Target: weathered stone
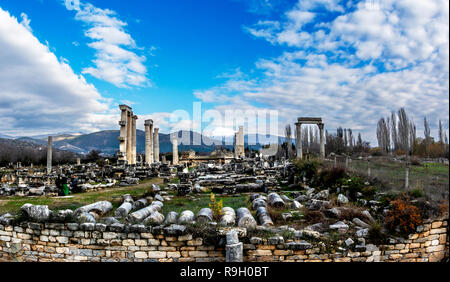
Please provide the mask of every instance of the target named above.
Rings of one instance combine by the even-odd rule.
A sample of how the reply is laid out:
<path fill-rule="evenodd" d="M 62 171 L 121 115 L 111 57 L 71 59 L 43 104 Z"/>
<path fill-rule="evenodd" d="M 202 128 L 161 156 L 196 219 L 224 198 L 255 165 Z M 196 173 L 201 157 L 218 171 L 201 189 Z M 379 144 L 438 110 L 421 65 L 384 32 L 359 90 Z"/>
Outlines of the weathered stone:
<path fill-rule="evenodd" d="M 348 204 L 349 201 L 347 197 L 342 194 L 339 194 L 337 200 L 338 204 L 343 205 Z"/>
<path fill-rule="evenodd" d="M 214 219 L 212 210 L 209 208 L 203 208 L 198 212 L 196 217 L 197 221 L 202 222 L 210 222 Z"/>
<path fill-rule="evenodd" d="M 133 223 L 139 223 L 141 222 L 155 212 L 160 211 L 163 205 L 162 202 L 158 201 L 154 201 L 151 205 L 145 208 L 139 210 L 130 214 L 127 218 L 127 221 Z"/>
<path fill-rule="evenodd" d="M 231 226 L 235 224 L 236 218 L 236 214 L 233 208 L 228 207 L 224 207 L 222 210 L 221 216 L 220 220 L 219 225 L 224 226 Z"/>
<path fill-rule="evenodd" d="M 178 224 L 188 224 L 193 222 L 195 216 L 193 212 L 189 210 L 184 210 L 186 211 L 183 211 L 178 219 Z"/>
<path fill-rule="evenodd" d="M 107 201 L 101 201 L 85 206 L 81 207 L 76 210 L 75 211 L 75 216 L 79 216 L 84 213 L 94 212 L 100 215 L 103 215 L 109 212 L 113 209 L 113 207 L 111 203 Z"/>
<path fill-rule="evenodd" d="M 165 220 L 164 224 L 167 225 L 173 224 L 177 224 L 178 218 L 178 213 L 177 213 L 173 211 L 172 211 L 168 213 Z"/>
<path fill-rule="evenodd" d="M 236 231 L 232 230 L 226 234 L 227 241 L 226 250 L 226 262 L 243 262 L 243 243 L 239 242 L 238 235 Z"/>
<path fill-rule="evenodd" d="M 133 206 L 132 203 L 128 202 L 124 202 L 115 212 L 115 216 L 121 218 L 126 217 L 130 211 L 131 211 Z"/>
<path fill-rule="evenodd" d="M 184 234 L 185 234 L 186 230 L 186 226 L 182 225 L 172 224 L 171 226 L 167 227 L 164 228 L 164 234 L 171 236 L 180 236 Z"/>
<path fill-rule="evenodd" d="M 163 215 L 157 211 L 155 211 L 145 219 L 144 218 L 143 224 L 148 225 L 158 225 L 163 224 L 165 217 L 164 219 L 164 215 Z"/>
<path fill-rule="evenodd" d="M 270 193 L 268 196 L 269 205 L 273 207 L 280 208 L 285 206 L 286 205 L 282 198 L 276 193 Z"/>
<path fill-rule="evenodd" d="M 52 212 L 53 211 L 49 210 L 48 206 L 37 206 L 30 204 L 26 204 L 21 207 L 21 210 L 22 214 L 32 221 L 39 222 L 45 222 L 49 220 L 51 218 Z"/>
<path fill-rule="evenodd" d="M 348 247 L 354 244 L 355 242 L 350 238 L 349 237 L 346 241 L 345 239 L 345 243 Z"/>
<path fill-rule="evenodd" d="M 352 220 L 354 224 L 363 228 L 370 228 L 370 225 L 364 222 L 358 218 L 355 218 Z"/>
<path fill-rule="evenodd" d="M 341 221 L 338 222 L 329 226 L 330 229 L 348 229 L 349 227 L 348 225 Z"/>
<path fill-rule="evenodd" d="M 243 227 L 248 229 L 251 230 L 255 229 L 257 225 L 256 221 L 249 210 L 246 208 L 242 207 L 237 210 L 237 222 L 238 227 Z"/>

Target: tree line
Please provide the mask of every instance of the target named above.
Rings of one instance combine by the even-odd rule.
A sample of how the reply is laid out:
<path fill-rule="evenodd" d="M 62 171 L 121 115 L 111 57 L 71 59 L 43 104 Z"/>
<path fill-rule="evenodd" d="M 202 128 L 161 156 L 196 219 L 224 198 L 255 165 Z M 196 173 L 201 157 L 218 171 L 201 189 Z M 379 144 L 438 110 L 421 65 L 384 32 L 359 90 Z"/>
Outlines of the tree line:
<path fill-rule="evenodd" d="M 9 166 L 11 163 L 15 165 L 20 162 L 24 166 L 30 166 L 31 164 L 39 166 L 42 165 L 46 165 L 47 161 L 47 147 L 20 141 L 4 139 L 0 139 L 0 166 L 5 167 Z M 55 165 L 70 163 L 75 163 L 77 156 L 75 153 L 56 149 L 53 149 L 52 154 L 52 163 Z"/>
<path fill-rule="evenodd" d="M 378 146 L 381 153 L 385 155 L 391 154 L 415 156 L 432 158 L 443 157 L 449 158 L 449 145 L 447 135 L 443 128 L 442 121 L 439 120 L 438 140 L 431 136 L 431 132 L 428 120 L 424 116 L 424 137 L 417 137 L 417 129 L 413 119 L 408 116 L 404 108 L 402 108 L 397 112 L 393 111 L 390 116 L 385 118 L 383 117 L 378 121 L 377 128 L 377 132 Z"/>

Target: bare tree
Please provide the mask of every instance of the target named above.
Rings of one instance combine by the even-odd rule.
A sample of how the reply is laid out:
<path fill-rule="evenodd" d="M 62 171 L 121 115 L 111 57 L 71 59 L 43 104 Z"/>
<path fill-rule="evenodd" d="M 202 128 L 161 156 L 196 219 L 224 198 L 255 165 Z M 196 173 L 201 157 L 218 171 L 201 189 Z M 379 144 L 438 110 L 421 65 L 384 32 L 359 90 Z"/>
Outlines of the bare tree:
<path fill-rule="evenodd" d="M 397 126 L 397 122 L 396 115 L 394 111 L 392 111 L 391 116 L 391 128 L 393 147 L 396 152 L 399 148 L 398 139 Z"/>
<path fill-rule="evenodd" d="M 410 149 L 410 155 L 413 155 L 415 147 L 416 135 L 416 127 L 413 121 L 411 119 L 409 129 L 410 130 L 409 135 L 410 140 L 409 141 L 410 146 L 409 151 Z"/>
<path fill-rule="evenodd" d="M 347 151 L 348 143 L 347 129 L 344 129 L 344 151 Z"/>
<path fill-rule="evenodd" d="M 398 120 L 399 118 L 398 127 L 398 138 L 400 147 L 404 152 L 408 154 L 410 148 L 409 143 L 409 135 L 410 129 L 409 131 L 410 123 L 406 113 L 403 107 L 398 112 Z"/>
<path fill-rule="evenodd" d="M 292 156 L 291 157 L 292 145 L 292 134 L 291 125 L 287 125 L 285 129 L 285 137 L 287 146 L 286 151 L 286 159 L 290 159 Z"/>
<path fill-rule="evenodd" d="M 440 119 L 439 122 L 439 141 L 442 145 L 445 144 L 444 141 L 444 134 L 442 125 L 442 121 Z"/>
<path fill-rule="evenodd" d="M 424 121 L 424 128 L 425 144 L 426 152 L 429 158 L 429 152 L 431 141 L 431 139 L 430 128 L 427 120 L 425 116 Z"/>
<path fill-rule="evenodd" d="M 348 129 L 348 138 L 350 150 L 352 150 L 354 146 L 354 142 L 353 137 L 352 129 Z"/>
<path fill-rule="evenodd" d="M 380 147 L 385 153 L 389 153 L 390 147 L 390 139 L 389 137 L 390 133 L 385 119 L 383 118 L 381 118 L 378 123 L 377 128 L 377 136 L 379 148 Z"/>

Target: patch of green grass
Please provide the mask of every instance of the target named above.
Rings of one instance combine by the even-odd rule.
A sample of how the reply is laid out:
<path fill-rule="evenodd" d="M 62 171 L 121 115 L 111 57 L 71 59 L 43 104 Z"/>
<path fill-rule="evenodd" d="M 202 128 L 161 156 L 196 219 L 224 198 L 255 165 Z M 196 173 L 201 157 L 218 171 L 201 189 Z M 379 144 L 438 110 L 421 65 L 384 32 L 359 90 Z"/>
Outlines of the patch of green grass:
<path fill-rule="evenodd" d="M 179 184 L 180 182 L 180 181 L 179 177 L 176 177 L 170 180 L 170 184 Z"/>
<path fill-rule="evenodd" d="M 153 183 L 159 184 L 163 181 L 160 179 L 152 179 L 150 180 L 142 181 L 139 185 L 120 188 L 111 188 L 100 191 L 75 194 L 71 195 L 73 198 L 33 197 L 16 197 L 0 198 L 0 214 L 10 213 L 13 214 L 17 214 L 23 205 L 29 203 L 35 205 L 47 205 L 51 209 L 55 211 L 69 209 L 74 210 L 82 206 L 100 201 L 110 201 L 113 205 L 114 208 L 118 207 L 122 197 L 125 194 L 129 194 L 133 196 L 140 196 L 148 192 Z"/>
<path fill-rule="evenodd" d="M 433 200 L 440 200 L 446 193 L 448 196 L 449 178 L 449 166 L 439 163 L 425 163 L 421 165 L 413 165 L 409 167 L 409 186 L 413 188 L 422 187 L 427 197 Z M 382 181 L 387 190 L 403 192 L 407 192 L 404 187 L 405 185 L 405 164 L 400 162 L 372 159 L 370 163 L 371 172 L 371 176 L 376 178 Z M 357 172 L 363 175 L 367 175 L 367 161 L 363 160 L 353 160 L 350 164 L 350 170 Z"/>
<path fill-rule="evenodd" d="M 162 212 L 165 216 L 169 211 L 174 211 L 180 214 L 182 212 L 185 210 L 191 210 L 195 214 L 203 208 L 209 208 L 210 198 L 209 194 L 202 195 L 198 194 L 195 200 L 185 196 L 181 197 L 175 196 L 171 201 L 165 202 L 163 207 Z M 244 195 L 239 197 L 220 197 L 216 196 L 217 201 L 223 200 L 223 207 L 230 207 L 236 210 L 241 207 L 248 207 L 248 195 Z"/>

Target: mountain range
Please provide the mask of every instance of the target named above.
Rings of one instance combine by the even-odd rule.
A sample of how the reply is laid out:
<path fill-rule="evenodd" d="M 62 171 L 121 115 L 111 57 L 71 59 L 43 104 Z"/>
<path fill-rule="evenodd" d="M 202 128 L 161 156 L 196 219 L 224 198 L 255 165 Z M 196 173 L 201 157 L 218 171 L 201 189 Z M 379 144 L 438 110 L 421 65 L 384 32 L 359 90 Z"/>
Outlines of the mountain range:
<path fill-rule="evenodd" d="M 101 151 L 105 155 L 114 155 L 119 148 L 119 143 L 118 138 L 120 134 L 120 130 L 109 130 L 107 131 L 102 131 L 89 134 L 75 133 L 76 134 L 65 133 L 53 135 L 53 147 L 62 150 L 69 151 L 80 154 L 86 154 L 93 150 Z M 180 137 L 179 142 L 182 142 L 181 136 L 190 136 L 190 144 L 185 144 L 181 143 L 179 146 L 179 152 L 193 150 L 199 153 L 208 153 L 213 151 L 218 148 L 225 148 L 231 150 L 233 149 L 233 137 L 208 137 L 192 131 L 180 131 L 178 135 Z M 255 150 L 259 150 L 264 145 L 271 143 L 275 143 L 283 138 L 277 136 L 245 135 L 245 145 Z M 173 145 L 170 139 L 170 134 L 159 133 L 160 148 L 160 152 L 165 153 L 172 152 Z M 15 138 L 16 141 L 31 143 L 39 145 L 47 145 L 47 135 Z M 145 132 L 137 129 L 137 143 L 136 145 L 137 153 L 145 153 Z M 192 145 L 194 140 L 202 140 L 201 145 Z M 0 138 L 13 139 L 11 136 L 0 137 Z M 248 145 L 249 139 L 253 145 Z M 259 140 L 265 140 L 265 142 L 259 142 Z"/>

